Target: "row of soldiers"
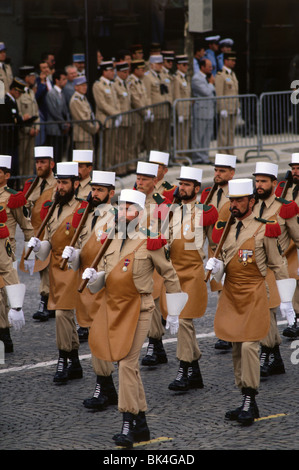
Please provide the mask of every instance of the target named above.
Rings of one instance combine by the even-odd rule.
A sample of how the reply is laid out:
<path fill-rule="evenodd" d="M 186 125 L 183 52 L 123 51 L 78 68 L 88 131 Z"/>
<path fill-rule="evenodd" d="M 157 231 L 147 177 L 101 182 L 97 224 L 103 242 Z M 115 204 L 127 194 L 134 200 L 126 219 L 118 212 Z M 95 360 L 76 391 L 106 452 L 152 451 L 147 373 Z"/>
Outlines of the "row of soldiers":
<path fill-rule="evenodd" d="M 162 343 L 165 329 L 177 335 L 178 374 L 168 387 L 174 391 L 187 391 L 191 388 L 201 389 L 204 384 L 199 364 L 201 352 L 196 338 L 194 320 L 203 316 L 207 307 L 209 278 L 211 290 L 219 292 L 214 324 L 216 336 L 231 345 L 235 382 L 242 395 L 242 405 L 227 412 L 225 417 L 247 426 L 260 416 L 255 397 L 258 392 L 260 377 L 283 373 L 285 368 L 279 351 L 280 338 L 276 317 L 278 308 L 288 324 L 285 335 L 297 337 L 296 317 L 299 313 L 298 258 L 299 237 L 298 222 L 299 154 L 293 154 L 287 179 L 277 185 L 278 165 L 258 161 L 253 178 L 235 179 L 236 156 L 216 153 L 214 185 L 201 191 L 202 169 L 182 166 L 175 185 L 166 181 L 169 154 L 151 150 L 148 162 L 137 162 L 135 188 L 123 189 L 115 204 L 115 172 L 92 170 L 92 152 L 85 150 L 74 151 L 73 162 L 58 162 L 54 178 L 53 148 L 37 147 L 35 151 L 37 178 L 27 182 L 22 192 L 11 193 L 4 184 L 2 231 L 3 252 L 9 265 L 3 275 L 2 294 L 8 301 L 1 311 L 1 336 L 11 325 L 21 329 L 25 321 L 23 312 L 24 286 L 6 276 L 13 272 L 13 232 L 9 223 L 19 211 L 34 232 L 25 247 L 20 266 L 23 270 L 39 272 L 41 277 L 42 314 L 55 313 L 58 360 L 53 383 L 62 384 L 84 376 L 78 353 L 80 344 L 76 322 L 87 330 L 96 382 L 94 394 L 83 402 L 87 408 L 102 410 L 115 403 L 124 418 L 121 432 L 113 436 L 115 444 L 129 448 L 136 442 L 150 439 L 150 432 L 145 415 L 147 404 L 139 367 L 140 351 L 147 336 L 148 347 L 142 365 L 164 364 L 168 359 Z M 1 156 L 0 173 L 9 176 L 9 157 Z M 117 392 L 112 379 L 116 362 L 118 366 L 119 385 Z M 206 241 L 208 245 L 208 260 L 204 268 Z"/>

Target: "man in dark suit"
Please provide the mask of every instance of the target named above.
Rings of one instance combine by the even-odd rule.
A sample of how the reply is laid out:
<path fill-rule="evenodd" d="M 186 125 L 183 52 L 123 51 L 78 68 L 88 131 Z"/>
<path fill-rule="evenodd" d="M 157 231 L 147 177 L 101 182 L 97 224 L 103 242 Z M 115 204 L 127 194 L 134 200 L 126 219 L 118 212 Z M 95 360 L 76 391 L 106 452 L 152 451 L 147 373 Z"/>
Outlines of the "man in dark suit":
<path fill-rule="evenodd" d="M 46 127 L 46 141 L 48 146 L 52 146 L 54 149 L 54 153 L 55 159 L 62 159 L 65 150 L 67 138 L 70 127 L 70 116 L 65 97 L 62 91 L 67 81 L 66 72 L 57 70 L 53 75 L 53 79 L 54 87 L 46 94 L 46 101 L 48 113 L 47 121 L 49 122 Z"/>

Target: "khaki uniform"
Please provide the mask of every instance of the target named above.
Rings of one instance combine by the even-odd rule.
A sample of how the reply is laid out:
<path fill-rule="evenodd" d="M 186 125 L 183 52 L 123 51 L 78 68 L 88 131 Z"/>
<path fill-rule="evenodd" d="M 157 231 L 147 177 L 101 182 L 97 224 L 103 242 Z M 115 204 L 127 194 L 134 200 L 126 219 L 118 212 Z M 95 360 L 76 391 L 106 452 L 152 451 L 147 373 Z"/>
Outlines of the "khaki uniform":
<path fill-rule="evenodd" d="M 90 329 L 89 341 L 92 352 L 106 360 L 117 360 L 119 373 L 119 395 L 118 408 L 120 412 L 129 412 L 137 415 L 141 411 L 146 411 L 147 405 L 139 368 L 139 359 L 140 351 L 147 335 L 154 306 L 152 294 L 153 288 L 153 273 L 155 268 L 163 276 L 167 292 L 181 292 L 180 284 L 171 262 L 166 258 L 164 247 L 152 251 L 147 248 L 147 240 L 138 232 L 124 241 L 120 238 L 113 239 L 98 267 L 98 271 L 105 271 L 106 275 L 105 297 L 106 301 L 102 303 L 101 308 Z M 105 320 L 106 316 L 105 311 L 108 313 L 109 322 L 108 326 Z M 116 308 L 111 311 L 111 302 L 115 303 Z M 110 319 L 114 326 L 110 329 Z M 116 291 L 114 282 L 118 282 Z"/>
<path fill-rule="evenodd" d="M 57 181 L 52 172 L 51 172 L 50 176 L 45 179 L 39 178 L 38 184 L 29 196 L 27 200 L 26 208 L 29 212 L 29 216 L 34 230 L 34 234 L 36 235 L 42 223 L 40 213 L 43 203 L 48 200 L 53 200 L 55 193 Z M 34 272 L 39 272 L 40 276 L 40 288 L 39 286 L 40 295 L 47 297 L 49 296 L 49 270 L 50 254 L 45 261 L 35 260 Z M 24 271 L 23 260 L 23 256 L 20 263 L 20 269 Z M 45 184 L 41 185 L 45 180 Z M 43 237 L 42 233 L 41 240 Z"/>
<path fill-rule="evenodd" d="M 3 81 L 5 90 L 5 93 L 9 92 L 9 88 L 13 80 L 13 75 L 11 66 L 8 64 L 6 64 L 0 63 L 0 80 Z"/>
<path fill-rule="evenodd" d="M 148 105 L 152 106 L 151 110 L 154 116 L 153 122 L 150 122 L 149 128 L 150 148 L 162 151 L 167 151 L 169 148 L 169 140 L 170 136 L 169 132 L 170 116 L 170 107 L 166 104 L 171 102 L 169 102 L 167 94 L 162 94 L 161 87 L 163 84 L 162 78 L 154 70 L 150 70 L 144 74 L 144 84 L 147 91 Z"/>
<path fill-rule="evenodd" d="M 7 285 L 19 284 L 19 278 L 16 270 L 13 266 L 13 258 L 10 243 L 7 237 L 1 238 L 0 239 L 0 340 L 1 338 L 1 330 L 5 329 L 10 327 L 8 320 L 8 315 L 9 307 L 7 301 L 7 296 L 4 287 Z"/>
<path fill-rule="evenodd" d="M 95 117 L 89 102 L 85 96 L 75 91 L 71 98 L 69 106 L 71 116 L 74 121 L 83 121 L 73 124 L 73 132 L 74 148 L 79 149 L 85 149 L 94 150 L 95 148 L 94 136 L 99 130 L 99 124 L 95 121 Z"/>
<path fill-rule="evenodd" d="M 56 322 L 56 340 L 58 349 L 69 352 L 79 349 L 79 342 L 74 315 L 76 306 L 77 296 L 77 276 L 75 272 L 71 270 L 61 270 L 60 265 L 62 260 L 61 256 L 65 246 L 69 245 L 74 234 L 74 230 L 71 224 L 73 216 L 79 205 L 77 200 L 74 198 L 62 207 L 62 211 L 59 215 L 59 205 L 57 205 L 51 218 L 46 225 L 44 239 L 50 243 L 51 247 L 51 256 L 49 268 L 49 272 L 50 290 L 48 304 L 48 309 L 55 310 Z"/>
<path fill-rule="evenodd" d="M 253 211 L 256 217 L 261 217 L 268 220 L 277 220 L 281 230 L 281 235 L 278 236 L 279 245 L 283 253 L 286 254 L 292 240 L 294 242 L 296 247 L 299 248 L 299 232 L 298 228 L 297 215 L 287 218 L 281 217 L 279 214 L 284 205 L 276 197 L 274 194 L 264 201 L 266 207 L 262 208 L 263 201 L 259 200 L 255 206 Z M 276 345 L 282 344 L 276 321 L 276 312 L 277 308 L 280 304 L 280 297 L 277 289 L 273 272 L 268 269 L 267 282 L 269 289 L 269 296 L 271 319 L 271 325 L 267 336 L 261 340 L 261 345 L 272 348 Z M 288 265 L 288 269 L 290 277 L 294 277 L 298 272 L 298 259 L 292 273 L 292 264 Z"/>
<path fill-rule="evenodd" d="M 169 92 L 165 94 L 165 99 L 171 103 L 173 103 L 174 98 L 173 94 L 174 90 L 173 91 L 174 81 L 174 75 L 170 73 L 168 69 L 166 69 L 163 65 L 162 69 L 161 74 L 162 81 L 165 85 L 167 87 L 168 91 Z"/>
<path fill-rule="evenodd" d="M 133 150 L 134 146 L 133 135 L 133 123 L 132 114 L 124 114 L 120 125 L 118 129 L 117 141 L 115 142 L 116 156 L 116 163 L 124 163 L 134 158 Z M 115 90 L 119 104 L 121 113 L 126 113 L 131 110 L 131 99 L 129 89 L 125 81 L 116 76 L 113 86 Z M 122 165 L 117 168 L 118 175 L 125 174 L 130 167 L 126 165 Z M 135 165 L 131 165 L 131 169 L 134 169 Z"/>
<path fill-rule="evenodd" d="M 221 99 L 217 99 L 217 111 L 219 114 L 219 126 L 217 140 L 217 147 L 227 147 L 229 148 L 219 149 L 219 153 L 230 154 L 234 154 L 234 137 L 238 110 L 240 105 L 238 98 Z M 239 86 L 237 78 L 234 72 L 229 70 L 224 66 L 223 70 L 217 73 L 215 77 L 215 85 L 216 97 L 223 96 L 237 96 L 239 93 Z M 225 118 L 220 116 L 221 110 L 226 110 L 229 115 Z"/>
<path fill-rule="evenodd" d="M 188 150 L 190 147 L 190 140 L 191 118 L 191 102 L 185 101 L 176 104 L 176 127 L 177 149 L 184 149 Z M 187 79 L 186 75 L 178 71 L 174 74 L 173 85 L 173 100 L 182 99 L 191 99 L 191 84 Z M 183 122 L 179 121 L 183 120 Z"/>
<path fill-rule="evenodd" d="M 37 125 L 38 119 L 35 122 L 34 126 L 25 126 L 21 127 L 19 134 L 19 171 L 20 175 L 27 175 L 29 176 L 34 174 L 34 150 L 36 135 L 30 135 L 30 132 L 35 131 L 39 131 L 39 126 Z M 39 115 L 39 110 L 34 91 L 30 88 L 25 88 L 25 93 L 22 93 L 20 97 L 17 101 L 19 111 L 21 115 L 27 114 L 38 117 Z"/>
<path fill-rule="evenodd" d="M 75 193 L 77 198 L 80 199 L 86 200 L 88 196 L 91 191 L 91 187 L 90 183 L 91 181 L 91 177 L 89 177 L 85 179 L 80 181 L 78 188 Z"/>
<path fill-rule="evenodd" d="M 259 222 L 253 214 L 242 220 L 243 224 L 239 236 L 236 241 L 236 234 L 237 222 L 232 226 L 222 248 L 221 258 L 224 263 L 226 274 L 222 291 L 220 295 L 214 321 L 214 326 L 217 337 L 233 343 L 232 352 L 236 385 L 241 389 L 247 387 L 257 390 L 260 380 L 259 343 L 267 334 L 270 326 L 270 311 L 265 279 L 267 274 L 268 267 L 274 272 L 276 280 L 288 278 L 287 263 L 280 253 L 278 247 L 277 238 L 265 236 L 265 224 Z"/>
<path fill-rule="evenodd" d="M 130 74 L 128 82 L 128 86 L 130 94 L 131 102 L 131 108 L 135 110 L 141 109 L 137 112 L 132 115 L 133 125 L 133 136 L 134 148 L 135 150 L 133 156 L 134 160 L 138 160 L 140 154 L 144 149 L 145 143 L 145 131 L 149 124 L 145 121 L 146 115 L 146 111 L 145 107 L 148 105 L 147 92 L 143 80 L 138 79 L 134 74 Z"/>

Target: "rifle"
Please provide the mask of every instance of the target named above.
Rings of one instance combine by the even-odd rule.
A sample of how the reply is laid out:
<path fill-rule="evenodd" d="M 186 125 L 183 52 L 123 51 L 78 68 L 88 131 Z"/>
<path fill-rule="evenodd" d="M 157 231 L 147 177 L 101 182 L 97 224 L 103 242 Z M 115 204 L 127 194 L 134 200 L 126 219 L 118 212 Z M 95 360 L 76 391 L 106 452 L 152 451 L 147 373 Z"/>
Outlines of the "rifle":
<path fill-rule="evenodd" d="M 36 187 L 38 183 L 39 179 L 39 178 L 37 175 L 34 180 L 28 189 L 25 195 L 25 199 L 27 200 L 28 198 L 32 193 Z"/>
<path fill-rule="evenodd" d="M 104 255 L 111 243 L 113 239 L 112 236 L 110 239 L 108 235 L 99 251 L 95 257 L 91 265 L 91 268 L 96 269 L 100 261 Z M 83 291 L 89 281 L 89 279 L 84 279 L 79 286 L 78 291 L 80 294 Z"/>
<path fill-rule="evenodd" d="M 280 197 L 284 199 L 289 188 L 292 186 L 293 182 L 292 174 L 291 170 L 288 170 L 285 176 L 285 180 L 286 180 L 282 193 Z"/>
<path fill-rule="evenodd" d="M 179 187 L 177 187 L 174 192 L 174 196 L 173 201 L 169 209 L 168 213 L 170 214 L 169 218 L 166 218 L 161 226 L 161 234 L 165 234 L 164 233 L 167 228 L 168 224 L 170 224 L 171 220 L 173 216 L 173 210 L 174 208 L 179 202 L 180 201 L 177 195 L 179 191 Z"/>
<path fill-rule="evenodd" d="M 83 226 L 85 225 L 87 218 L 90 212 L 92 207 L 90 201 L 89 201 L 87 206 L 86 207 L 82 216 L 79 224 L 72 238 L 70 246 L 74 247 L 77 241 Z M 68 259 L 69 258 L 64 258 L 61 263 L 60 265 L 60 269 L 63 270 L 65 269 Z"/>
<path fill-rule="evenodd" d="M 204 204 L 208 205 L 212 198 L 218 187 L 218 183 L 214 183 L 204 203 Z"/>
<path fill-rule="evenodd" d="M 36 238 L 39 238 L 43 231 L 44 231 L 45 227 L 52 216 L 56 207 L 57 203 L 55 202 L 53 202 L 47 214 L 47 215 L 40 226 L 36 235 Z M 27 260 L 33 249 L 33 247 L 30 247 L 24 257 L 24 260 Z"/>
<path fill-rule="evenodd" d="M 232 213 L 227 221 L 224 229 L 219 242 L 215 251 L 214 256 L 216 258 L 218 257 L 221 251 L 223 245 L 226 239 L 229 232 L 231 226 L 234 221 L 234 218 Z M 206 274 L 205 281 L 206 283 L 209 279 L 211 274 L 211 270 L 208 270 Z"/>

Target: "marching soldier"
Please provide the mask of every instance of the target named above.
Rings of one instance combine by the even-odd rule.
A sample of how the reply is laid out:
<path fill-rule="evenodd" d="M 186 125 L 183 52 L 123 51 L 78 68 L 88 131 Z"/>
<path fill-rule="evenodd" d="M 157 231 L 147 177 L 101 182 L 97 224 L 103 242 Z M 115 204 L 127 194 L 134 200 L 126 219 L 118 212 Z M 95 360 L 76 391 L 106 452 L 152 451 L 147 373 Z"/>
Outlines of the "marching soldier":
<path fill-rule="evenodd" d="M 170 111 L 170 106 L 166 106 L 170 104 L 168 92 L 169 93 L 168 87 L 163 82 L 161 75 L 163 60 L 162 55 L 151 55 L 149 60 L 150 62 L 150 69 L 144 74 L 144 84 L 147 91 L 148 105 L 153 107 L 151 108 L 150 129 L 149 127 L 150 135 L 150 148 L 156 149 L 162 151 L 167 151 L 169 148 L 169 133 Z"/>
<path fill-rule="evenodd" d="M 89 267 L 98 253 L 101 245 L 100 241 L 103 232 L 114 228 L 117 215 L 116 209 L 111 204 L 111 200 L 115 192 L 115 172 L 93 171 L 91 185 L 91 195 L 90 208 L 85 206 L 85 210 L 88 210 L 87 218 L 84 224 L 81 228 L 75 246 L 66 246 L 61 257 L 68 259 L 68 263 L 71 268 L 78 272 L 78 277 L 81 285 L 82 275 L 85 269 Z M 103 361 L 92 354 L 92 363 L 94 371 L 96 375 L 96 386 L 92 397 L 85 399 L 83 403 L 86 408 L 96 410 L 103 410 L 109 405 L 117 404 L 117 394 L 113 382 L 112 374 L 114 371 L 114 367 L 112 363 Z M 82 328 L 87 330 L 100 307 L 101 297 L 101 293 L 92 294 L 89 289 L 86 289 L 78 295 L 76 313 L 77 321 Z M 79 209 L 75 215 L 73 221 L 73 226 L 79 231 L 79 224 L 82 216 L 82 209 Z"/>
<path fill-rule="evenodd" d="M 155 192 L 166 198 L 168 201 L 172 202 L 174 197 L 175 189 L 176 191 L 177 186 L 169 183 L 164 178 L 168 171 L 169 157 L 169 153 L 156 151 L 151 149 L 149 157 L 149 162 L 151 163 L 158 164 L 157 181 L 155 185 Z"/>
<path fill-rule="evenodd" d="M 175 208 L 170 224 L 170 230 L 168 240 L 169 255 L 180 281 L 182 290 L 188 294 L 188 300 L 180 315 L 176 356 L 179 362 L 179 368 L 176 378 L 169 384 L 168 389 L 175 391 L 186 391 L 193 388 L 203 388 L 203 382 L 199 364 L 202 354 L 197 342 L 194 324 L 194 319 L 202 317 L 205 313 L 208 300 L 208 296 L 203 263 L 204 247 L 208 226 L 216 222 L 218 213 L 214 206 L 208 205 L 199 205 L 197 201 L 202 179 L 202 170 L 188 167 L 181 167 L 179 182 L 179 188 L 177 197 L 179 202 Z M 161 309 L 165 318 L 166 312 L 165 299 L 162 293 L 160 300 Z"/>
<path fill-rule="evenodd" d="M 227 197 L 228 191 L 228 182 L 235 176 L 236 160 L 237 160 L 235 155 L 216 154 L 214 168 L 214 186 L 205 188 L 201 194 L 200 202 L 203 204 L 210 204 L 217 208 L 219 216 L 218 224 L 216 224 L 216 230 L 212 225 L 208 228 L 207 235 L 209 243 L 208 246 L 208 257 L 212 257 L 217 246 L 212 237 L 217 233 L 217 227 L 227 221 L 230 215 L 229 209 L 230 205 L 229 201 Z M 215 344 L 215 349 L 220 350 L 227 350 L 231 349 L 231 343 L 218 338 Z M 220 294 L 222 287 L 222 283 L 216 283 L 215 279 L 210 279 L 210 285 L 211 291 L 216 291 Z"/>
<path fill-rule="evenodd" d="M 104 165 L 105 169 L 114 165 L 116 156 L 115 153 L 114 142 L 116 141 L 117 131 L 121 123 L 121 116 L 114 118 L 108 118 L 120 113 L 120 107 L 113 84 L 114 74 L 114 66 L 112 61 L 103 61 L 100 66 L 101 77 L 93 83 L 92 91 L 96 106 L 96 119 L 98 119 L 104 127 L 104 134 L 103 153 L 105 157 Z"/>
<path fill-rule="evenodd" d="M 56 372 L 53 381 L 57 384 L 63 384 L 72 379 L 82 378 L 83 373 L 78 354 L 79 346 L 79 340 L 74 315 L 77 298 L 77 274 L 72 270 L 64 270 L 60 268 L 62 252 L 65 246 L 69 245 L 74 233 L 72 225 L 72 218 L 81 203 L 75 198 L 75 191 L 79 183 L 78 178 L 78 162 L 59 162 L 57 166 L 57 191 L 48 216 L 43 240 L 41 241 L 36 237 L 31 238 L 28 245 L 40 260 L 45 260 L 51 252 L 49 271 L 50 291 L 48 303 L 48 308 L 55 310 L 56 322 L 56 342 L 59 354 Z"/>
<path fill-rule="evenodd" d="M 133 446 L 134 442 L 150 439 L 150 433 L 146 420 L 145 412 L 147 408 L 146 398 L 139 369 L 139 355 L 148 330 L 154 306 L 152 294 L 153 286 L 153 272 L 156 268 L 163 278 L 166 286 L 168 305 L 168 321 L 171 315 L 177 318 L 180 310 L 177 305 L 185 301 L 186 294 L 182 293 L 177 276 L 170 261 L 165 256 L 163 241 L 160 237 L 152 239 L 146 228 L 142 229 L 138 224 L 142 216 L 146 195 L 138 191 L 129 189 L 121 191 L 118 211 L 121 230 L 117 233 L 117 237 L 111 239 L 96 270 L 87 267 L 83 274 L 83 278 L 89 280 L 88 287 L 92 292 L 99 291 L 105 283 L 100 309 L 90 328 L 89 342 L 92 352 L 103 360 L 118 361 L 119 381 L 118 408 L 123 416 L 123 423 L 121 431 L 113 437 L 116 445 L 128 448 Z M 171 333 L 176 333 L 176 329 L 169 324 Z M 108 317 L 110 322 L 105 322 Z"/>
<path fill-rule="evenodd" d="M 260 381 L 260 368 L 259 351 L 260 341 L 267 335 L 270 325 L 270 312 L 265 279 L 268 267 L 273 270 L 281 299 L 280 309 L 285 312 L 288 302 L 292 300 L 295 285 L 293 279 L 289 279 L 286 262 L 279 250 L 278 241 L 273 224 L 261 218 L 256 218 L 252 212 L 255 201 L 253 194 L 253 183 L 251 179 L 234 179 L 229 182 L 230 211 L 236 222 L 232 224 L 227 221 L 228 232 L 221 249 L 220 259 L 214 257 L 208 260 L 206 267 L 219 282 L 224 274 L 226 274 L 222 291 L 219 299 L 214 322 L 215 333 L 220 338 L 232 342 L 232 353 L 235 381 L 243 396 L 242 404 L 238 408 L 228 411 L 225 416 L 228 420 L 234 420 L 244 425 L 251 425 L 259 416 L 259 412 L 255 397 L 257 395 Z"/>
<path fill-rule="evenodd" d="M 217 100 L 217 111 L 219 115 L 219 124 L 217 145 L 219 148 L 219 153 L 223 153 L 234 154 L 234 137 L 237 118 L 239 111 L 239 102 L 238 98 L 228 98 L 239 94 L 239 86 L 237 78 L 233 70 L 236 63 L 236 54 L 233 52 L 228 52 L 224 54 L 224 65 L 221 72 L 220 70 L 215 77 L 215 91 L 217 97 L 227 96 L 227 99 L 221 98 Z"/>
<path fill-rule="evenodd" d="M 75 91 L 72 96 L 69 103 L 69 107 L 72 119 L 79 122 L 74 122 L 73 127 L 73 132 L 74 148 L 79 149 L 87 149 L 94 150 L 95 146 L 94 139 L 99 130 L 99 123 L 95 120 L 95 116 L 86 95 L 88 86 L 87 81 L 85 76 L 75 77 L 73 81 Z"/>
<path fill-rule="evenodd" d="M 27 203 L 25 207 L 28 212 L 34 231 L 34 235 L 36 235 L 42 223 L 41 212 L 43 206 L 46 201 L 52 201 L 55 196 L 57 181 L 53 173 L 53 170 L 55 165 L 53 151 L 53 147 L 39 146 L 34 148 L 34 158 L 35 162 L 36 178 L 32 178 L 26 181 L 23 191 L 26 195 Z M 38 309 L 32 316 L 33 320 L 45 321 L 56 316 L 54 310 L 48 310 L 49 286 L 49 268 L 50 256 L 44 261 L 37 260 L 34 256 L 29 256 L 28 260 L 24 262 L 23 255 L 20 264 L 20 269 L 30 273 L 39 271 L 40 281 L 39 291 L 40 295 L 40 301 Z M 25 243 L 25 249 L 24 253 L 27 252 L 28 243 Z M 41 239 L 43 238 L 43 234 L 41 234 Z"/>
<path fill-rule="evenodd" d="M 286 254 L 292 240 L 298 250 L 299 247 L 299 234 L 297 218 L 298 210 L 296 203 L 290 203 L 284 199 L 275 197 L 275 191 L 277 184 L 278 165 L 265 162 L 257 162 L 255 170 L 255 185 L 257 198 L 257 202 L 253 209 L 253 214 L 267 220 L 278 222 L 281 233 L 278 237 L 279 245 L 283 253 Z M 277 326 L 276 315 L 276 311 L 280 304 L 280 299 L 272 271 L 270 269 L 266 279 L 269 289 L 269 303 L 271 318 L 270 329 L 267 336 L 261 340 L 261 376 L 266 376 L 284 373 L 285 369 L 279 348 L 281 341 L 280 335 Z M 293 272 L 291 264 L 288 266 L 290 277 L 295 277 L 298 272 L 298 261 Z M 292 327 L 294 322 L 293 310 L 291 313 L 291 317 L 287 319 L 290 327 Z"/>
<path fill-rule="evenodd" d="M 284 198 L 288 201 L 294 201 L 299 207 L 299 154 L 293 152 L 290 165 L 292 177 L 291 176 L 292 183 L 288 189 Z M 299 336 L 299 329 L 297 325 L 297 320 L 299 316 L 299 278 L 298 273 L 293 272 L 293 275 L 297 280 L 296 288 L 293 300 L 293 305 L 296 315 L 295 321 L 292 327 L 289 326 L 283 330 L 283 336 L 293 338 Z M 296 250 L 296 244 L 292 240 L 286 254 L 290 266 L 291 262 L 295 267 L 298 260 Z M 286 182 L 283 181 L 279 183 L 276 192 L 276 196 L 279 198 Z M 297 217 L 297 223 L 299 220 Z"/>
<path fill-rule="evenodd" d="M 22 175 L 33 175 L 34 171 L 34 153 L 35 139 L 39 132 L 39 126 L 35 124 L 30 126 L 24 126 L 20 129 L 19 136 L 19 173 Z M 36 116 L 37 119 L 39 115 L 39 110 L 35 95 L 34 86 L 35 88 L 36 78 L 34 66 L 22 66 L 19 70 L 20 77 L 25 81 L 26 85 L 24 91 L 17 100 L 18 107 L 21 115 L 29 114 L 31 116 Z"/>
<path fill-rule="evenodd" d="M 176 135 L 178 148 L 188 150 L 190 145 L 191 113 L 190 115 L 191 105 L 190 101 L 182 101 L 176 104 L 176 117 L 177 115 L 176 126 L 177 131 Z M 173 100 L 191 99 L 191 84 L 189 80 L 187 80 L 187 74 L 189 63 L 188 56 L 180 55 L 175 57 L 177 70 L 174 75 L 173 86 Z"/>
<path fill-rule="evenodd" d="M 91 179 L 91 174 L 93 167 L 93 150 L 73 150 L 73 154 L 72 158 L 73 162 L 77 162 L 78 164 L 79 180 L 79 184 L 75 194 L 78 199 L 82 199 L 86 200 L 91 190 L 91 185 L 90 187 Z"/>

